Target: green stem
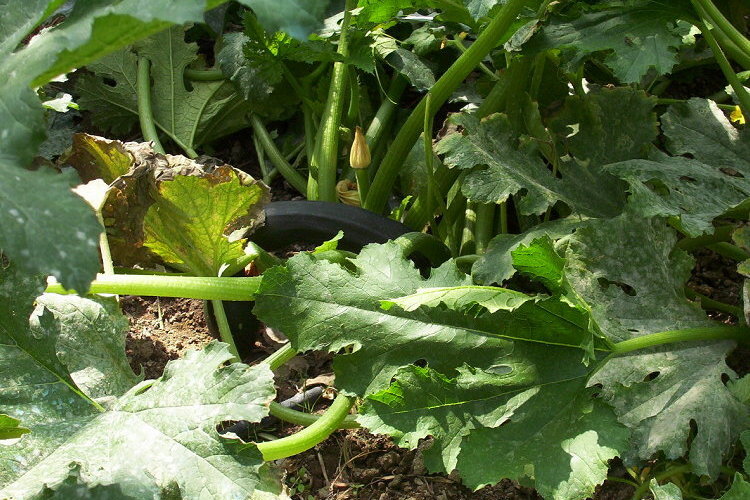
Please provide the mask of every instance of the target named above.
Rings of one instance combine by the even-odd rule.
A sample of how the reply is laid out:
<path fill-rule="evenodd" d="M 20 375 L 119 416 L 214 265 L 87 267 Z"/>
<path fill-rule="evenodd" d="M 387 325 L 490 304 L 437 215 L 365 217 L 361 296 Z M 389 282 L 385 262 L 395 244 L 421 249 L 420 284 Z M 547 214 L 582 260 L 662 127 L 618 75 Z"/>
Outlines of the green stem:
<path fill-rule="evenodd" d="M 104 274 L 114 275 L 115 273 L 111 251 L 103 218 L 100 209 L 96 209 L 96 215 L 98 220 L 104 230 L 102 232 L 99 239 L 99 243 L 101 255 Z"/>
<path fill-rule="evenodd" d="M 656 100 L 658 105 L 667 105 L 685 103 L 688 101 L 684 99 L 660 98 Z M 721 109 L 730 111 L 734 110 L 735 106 L 716 103 L 717 106 Z"/>
<path fill-rule="evenodd" d="M 258 448 L 266 461 L 276 460 L 298 454 L 311 448 L 328 438 L 330 434 L 337 430 L 344 421 L 354 403 L 355 399 L 339 394 L 326 412 L 310 426 L 295 434 L 274 441 L 257 443 Z"/>
<path fill-rule="evenodd" d="M 438 110 L 467 76 L 497 44 L 499 39 L 506 33 L 528 0 L 509 0 L 498 11 L 494 18 L 467 51 L 461 55 L 441 77 L 431 89 L 433 107 Z M 377 213 L 382 212 L 403 162 L 422 131 L 426 104 L 423 98 L 401 128 L 388 151 L 377 172 L 368 197 L 362 206 Z"/>
<path fill-rule="evenodd" d="M 500 219 L 499 221 L 500 227 L 499 229 L 501 234 L 508 234 L 508 219 L 507 202 L 500 203 Z"/>
<path fill-rule="evenodd" d="M 498 75 L 487 67 L 482 61 L 478 65 L 479 69 L 483 72 L 493 80 L 499 80 Z M 461 54 L 465 53 L 468 50 L 465 46 L 460 38 L 452 38 L 451 41 L 452 45 L 458 49 Z"/>
<path fill-rule="evenodd" d="M 250 241 L 245 248 L 245 252 L 248 257 L 249 262 L 253 262 L 256 269 L 261 274 L 271 267 L 282 264 L 284 262 L 277 257 L 267 252 L 254 242 Z"/>
<path fill-rule="evenodd" d="M 661 332 L 646 335 L 615 343 L 612 350 L 613 355 L 619 355 L 660 345 L 689 341 L 727 340 L 746 341 L 750 340 L 750 328 L 746 327 L 737 327 L 717 326 L 715 327 L 709 327 L 685 329 Z"/>
<path fill-rule="evenodd" d="M 494 219 L 496 208 L 496 204 L 490 204 L 480 203 L 477 208 L 475 231 L 475 241 L 476 253 L 480 254 L 485 252 L 490 240 L 493 235 Z"/>
<path fill-rule="evenodd" d="M 415 230 L 422 230 L 434 215 L 434 201 L 420 195 L 416 199 L 404 218 L 404 224 Z M 442 198 L 444 193 L 446 193 L 457 179 L 459 172 L 455 169 L 444 168 L 438 168 L 435 174 L 435 183 L 437 187 L 438 196 Z"/>
<path fill-rule="evenodd" d="M 178 276 L 142 275 L 112 275 L 98 274 L 96 278 L 91 284 L 89 292 L 93 294 L 99 293 L 125 295 L 176 297 L 213 300 L 252 301 L 260 286 L 262 277 L 200 277 Z M 47 285 L 46 293 L 70 294 L 77 293 L 73 290 L 66 290 L 58 283 L 54 282 Z"/>
<path fill-rule="evenodd" d="M 715 28 L 710 30 L 712 35 L 715 37 L 720 46 L 726 53 L 732 59 L 746 70 L 750 70 L 750 54 L 744 52 L 735 44 L 734 44 L 722 30 Z"/>
<path fill-rule="evenodd" d="M 706 247 L 727 258 L 740 262 L 750 258 L 750 254 L 738 247 L 728 242 L 718 242 L 720 243 L 711 244 Z"/>
<path fill-rule="evenodd" d="M 716 28 L 720 30 L 745 54 L 750 55 L 750 41 L 729 22 L 718 8 L 709 0 L 692 0 L 694 5 L 701 16 L 710 21 Z"/>
<path fill-rule="evenodd" d="M 730 63 L 727 59 L 712 33 L 706 26 L 704 22 L 700 27 L 702 33 L 713 53 L 719 66 L 736 95 L 743 113 L 746 116 L 750 116 L 750 95 L 739 80 Z M 706 14 L 699 2 L 705 3 L 706 0 L 692 0 L 695 7 L 702 14 Z M 713 24 L 716 25 L 715 19 Z M 749 49 L 746 53 L 750 53 Z"/>
<path fill-rule="evenodd" d="M 371 151 L 375 151 L 379 146 L 385 130 L 388 124 L 394 116 L 397 109 L 397 103 L 408 85 L 408 80 L 399 73 L 392 79 L 385 96 L 375 115 L 367 129 L 365 136 Z"/>
<path fill-rule="evenodd" d="M 270 355 L 263 362 L 269 364 L 271 370 L 274 371 L 291 359 L 297 355 L 297 351 L 292 348 L 291 344 L 287 343 Z"/>
<path fill-rule="evenodd" d="M 219 331 L 221 341 L 228 344 L 230 352 L 234 358 L 232 362 L 241 360 L 235 343 L 222 301 L 220 300 L 211 300 L 212 307 L 216 324 Z"/>
<path fill-rule="evenodd" d="M 144 56 L 139 56 L 137 63 L 137 80 L 136 84 L 137 92 L 137 102 L 138 112 L 141 130 L 143 137 L 146 142 L 152 142 L 154 151 L 164 154 L 165 151 L 159 139 L 154 122 L 151 103 L 150 60 Z"/>
<path fill-rule="evenodd" d="M 366 199 L 367 195 L 369 191 L 370 183 L 370 175 L 369 168 L 358 168 L 354 169 L 356 180 L 360 201 Z"/>
<path fill-rule="evenodd" d="M 226 79 L 226 77 L 222 71 L 218 68 L 214 69 L 201 69 L 203 70 L 186 68 L 184 72 L 184 77 L 189 80 L 194 81 L 221 81 Z"/>
<path fill-rule="evenodd" d="M 685 287 L 685 294 L 689 299 L 694 300 L 698 299 L 702 308 L 709 310 L 718 311 L 733 315 L 739 318 L 743 317 L 743 313 L 740 307 L 735 306 L 714 300 L 687 287 Z"/>
<path fill-rule="evenodd" d="M 269 409 L 269 413 L 273 416 L 283 421 L 297 425 L 310 426 L 319 420 L 322 416 L 295 410 L 284 406 L 275 401 L 270 403 Z M 362 426 L 356 421 L 356 415 L 346 415 L 343 421 L 338 427 L 338 429 L 356 429 Z"/>
<path fill-rule="evenodd" d="M 464 220 L 464 225 L 459 253 L 462 255 L 468 254 L 477 253 L 475 240 L 474 239 L 477 215 L 477 209 L 478 203 L 473 201 L 468 201 L 466 205 Z"/>
<path fill-rule="evenodd" d="M 250 114 L 251 125 L 255 134 L 273 165 L 290 185 L 300 193 L 305 194 L 307 190 L 307 182 L 305 178 L 291 166 L 284 156 L 279 150 L 265 127 L 261 119 L 255 114 Z"/>
<path fill-rule="evenodd" d="M 318 135 L 318 141 L 312 163 L 317 169 L 318 199 L 331 202 L 337 201 L 336 190 L 337 171 L 339 150 L 339 131 L 343 110 L 347 78 L 347 63 L 335 61 L 328 96 Z M 353 0 L 346 0 L 344 17 L 341 26 L 341 33 L 337 53 L 346 58 L 349 53 L 349 33 L 352 16 L 351 11 L 357 3 Z"/>

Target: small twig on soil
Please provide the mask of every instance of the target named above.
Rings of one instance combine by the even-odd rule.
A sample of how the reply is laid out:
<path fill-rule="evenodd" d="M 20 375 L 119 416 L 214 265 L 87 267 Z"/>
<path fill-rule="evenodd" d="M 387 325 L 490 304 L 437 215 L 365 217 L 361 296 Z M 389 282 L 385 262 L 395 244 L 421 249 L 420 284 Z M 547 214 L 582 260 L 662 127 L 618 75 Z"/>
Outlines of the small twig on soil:
<path fill-rule="evenodd" d="M 321 468 L 322 474 L 324 479 L 324 483 L 325 487 L 329 487 L 331 483 L 328 476 L 326 468 L 325 463 L 322 456 L 319 451 L 316 451 L 316 455 Z"/>

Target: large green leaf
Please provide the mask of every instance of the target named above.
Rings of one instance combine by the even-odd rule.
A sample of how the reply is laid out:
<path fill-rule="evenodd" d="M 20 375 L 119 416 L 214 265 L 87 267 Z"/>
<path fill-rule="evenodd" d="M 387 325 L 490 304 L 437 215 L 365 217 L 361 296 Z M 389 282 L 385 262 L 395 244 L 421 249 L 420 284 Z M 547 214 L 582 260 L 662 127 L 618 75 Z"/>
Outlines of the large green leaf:
<path fill-rule="evenodd" d="M 575 8 L 564 14 L 554 15 L 548 24 L 543 27 L 527 46 L 532 50 L 561 49 L 564 57 L 573 70 L 577 68 L 588 55 L 606 51 L 605 63 L 622 83 L 637 83 L 652 67 L 660 74 L 668 74 L 677 62 L 677 50 L 682 44 L 682 37 L 688 29 L 675 25 L 681 12 L 670 3 L 666 4 L 649 0 L 636 0 L 625 2 L 604 2 L 591 12 Z"/>
<path fill-rule="evenodd" d="M 647 160 L 634 160 L 607 166 L 607 171 L 626 180 L 630 185 L 631 196 L 628 201 L 630 209 L 643 216 L 678 216 L 685 231 L 694 236 L 713 231 L 712 219 L 750 198 L 750 133 L 746 130 L 737 130 L 711 100 L 692 99 L 686 103 L 671 106 L 662 118 L 662 126 L 667 139 L 667 149 L 674 155 L 690 155 L 690 157 L 656 154 Z"/>
<path fill-rule="evenodd" d="M 387 388 L 391 379 L 400 368 L 423 359 L 433 368 L 448 376 L 465 363 L 473 367 L 486 369 L 520 349 L 518 343 L 554 344 L 591 349 L 592 343 L 585 316 L 577 309 L 555 301 L 539 303 L 526 302 L 513 311 L 502 310 L 476 316 L 467 316 L 442 308 L 422 308 L 409 312 L 394 307 L 387 310 L 380 309 L 380 300 L 410 295 L 423 288 L 468 285 L 471 281 L 451 263 L 444 264 L 424 280 L 415 267 L 401 256 L 399 246 L 393 242 L 383 245 L 370 245 L 355 259 L 351 260 L 355 273 L 337 264 L 321 262 L 306 254 L 300 254 L 289 260 L 286 266 L 274 268 L 266 272 L 254 311 L 261 320 L 285 333 L 296 350 L 324 349 L 334 351 L 354 345 L 355 351 L 334 360 L 338 388 L 350 393 L 367 395 Z M 572 349 L 580 360 L 584 358 L 584 351 Z"/>
<path fill-rule="evenodd" d="M 429 90 L 435 83 L 435 76 L 432 71 L 417 55 L 410 51 L 399 46 L 397 40 L 391 36 L 386 34 L 381 30 L 378 30 L 373 33 L 373 41 L 372 45 L 374 52 L 398 72 L 403 74 L 410 82 L 413 86 L 420 90 Z"/>
<path fill-rule="evenodd" d="M 592 392 L 583 390 L 585 383 L 583 379 L 564 380 L 533 389 L 533 396 L 527 404 L 516 410 L 505 425 L 473 431 L 469 436 L 458 460 L 458 467 L 466 483 L 472 487 L 479 487 L 488 483 L 487 478 L 524 477 L 533 478 L 533 485 L 542 496 L 561 500 L 590 499 L 596 486 L 604 482 L 609 468 L 608 462 L 627 448 L 629 432 L 616 419 L 611 409 L 597 399 L 592 398 Z"/>
<path fill-rule="evenodd" d="M 269 199 L 269 188 L 245 173 L 211 159 L 200 163 L 176 155 L 155 155 L 147 143 L 121 143 L 91 136 L 84 136 L 77 139 L 66 161 L 88 178 L 107 178 L 126 169 L 126 173 L 115 179 L 103 210 L 108 228 L 113 256 L 118 263 L 147 265 L 157 260 L 196 275 L 215 276 L 222 270 L 229 275 L 236 273 L 242 266 L 240 260 L 244 257 L 245 235 L 263 221 L 262 209 Z"/>
<path fill-rule="evenodd" d="M 472 115 L 460 114 L 451 118 L 453 124 L 461 128 L 461 132 L 450 132 L 436 146 L 437 153 L 445 154 L 445 163 L 450 166 L 465 169 L 484 166 L 469 173 L 462 185 L 462 192 L 467 198 L 485 203 L 498 203 L 506 201 L 510 195 L 519 195 L 516 199 L 519 211 L 524 214 L 539 214 L 559 201 L 566 203 L 574 212 L 590 216 L 612 216 L 619 213 L 621 204 L 616 183 L 612 186 L 612 177 L 591 168 L 571 165 L 569 175 L 558 178 L 548 169 L 535 149 L 530 147 L 519 149 L 514 145 L 518 135 L 504 115 L 494 115 L 481 121 Z"/>
<path fill-rule="evenodd" d="M 151 64 L 152 85 L 151 90 L 154 121 L 157 126 L 182 147 L 188 150 L 194 149 L 205 135 L 205 128 L 217 126 L 214 122 L 220 115 L 222 120 L 229 120 L 229 113 L 248 113 L 248 104 L 235 93 L 231 84 L 225 81 L 191 82 L 189 89 L 183 77 L 185 68 L 198 59 L 196 43 L 185 43 L 185 27 L 171 27 L 136 44 L 134 53 L 129 48 L 113 53 L 87 66 L 95 75 L 83 75 L 77 88 L 81 95 L 79 102 L 82 107 L 91 111 L 95 122 L 100 128 L 118 133 L 126 132 L 138 119 L 137 92 L 137 57 L 147 57 Z M 108 84 L 109 79 L 114 81 L 114 85 Z"/>
<path fill-rule="evenodd" d="M 339 389 L 368 397 L 360 421 L 375 432 L 392 434 L 401 446 L 415 448 L 422 437 L 433 436 L 435 442 L 425 458 L 430 470 L 469 472 L 460 466 L 460 454 L 469 449 L 463 441 L 472 429 L 512 426 L 516 412 L 542 413 L 548 419 L 549 412 L 541 409 L 545 400 L 561 386 L 570 388 L 562 400 L 583 390 L 590 367 L 584 365 L 585 352 L 594 346 L 585 312 L 555 298 L 532 298 L 507 290 L 468 286 L 468 277 L 458 272 L 453 263 L 446 263 L 424 279 L 411 263 L 403 258 L 398 244 L 370 245 L 346 266 L 315 260 L 311 255 L 299 254 L 282 266 L 265 272 L 263 287 L 256 301 L 255 314 L 267 324 L 286 332 L 296 350 L 322 349 L 334 351 L 353 345 L 353 353 L 335 357 L 334 366 Z M 610 441 L 593 451 L 605 460 L 615 456 L 627 433 L 604 406 L 560 440 L 576 438 L 579 434 L 609 431 Z M 582 486 L 574 498 L 585 498 L 606 475 L 606 466 L 595 466 L 596 472 L 557 465 L 540 484 L 550 489 L 563 488 L 560 477 Z M 502 471 L 482 466 L 471 485 L 496 482 L 505 477 Z M 551 447 L 560 446 L 559 435 L 550 435 Z M 541 442 L 531 446 L 541 452 L 547 451 Z M 387 309 L 377 307 L 385 296 L 393 298 L 383 303 Z M 514 470 L 514 478 L 526 473 Z M 579 437 L 590 444 L 592 438 Z"/>
<path fill-rule="evenodd" d="M 277 493 L 257 448 L 222 438 L 215 428 L 224 420 L 247 420 L 257 422 L 267 414 L 267 405 L 274 396 L 272 372 L 264 365 L 250 367 L 240 364 L 224 365 L 232 357 L 224 344 L 212 343 L 202 351 L 192 351 L 183 359 L 170 362 L 160 379 L 140 384 L 113 402 L 107 411 L 68 422 L 69 428 L 58 428 L 59 434 L 54 441 L 47 436 L 37 436 L 37 442 L 23 450 L 27 456 L 37 456 L 37 463 L 21 475 L 15 470 L 16 480 L 7 485 L 3 491 L 6 496 L 23 498 L 40 490 L 45 486 L 63 481 L 67 478 L 71 463 L 79 465 L 89 484 L 119 485 L 124 494 L 139 498 L 154 496 L 169 488 L 176 489 L 183 498 L 197 498 L 204 494 L 214 498 L 246 498 L 266 492 Z M 43 401 L 37 406 L 45 412 L 49 411 Z M 64 402 L 60 410 L 67 410 L 69 403 Z M 18 458 L 19 450 L 9 449 Z"/>
<path fill-rule="evenodd" d="M 724 360 L 733 347 L 731 341 L 697 344 L 681 344 L 634 352 L 611 360 L 591 379 L 590 384 L 601 384 L 603 396 L 614 408 L 619 420 L 633 431 L 632 449 L 625 458 L 647 457 L 662 451 L 671 460 L 687 453 L 695 473 L 713 476 L 718 472 L 723 457 L 747 422 L 747 408 L 738 401 L 722 380 L 737 377 Z M 621 216 L 611 220 L 596 221 L 579 230 L 568 240 L 565 271 L 567 281 L 579 299 L 586 301 L 600 330 L 614 342 L 666 330 L 710 326 L 710 322 L 699 308 L 685 299 L 683 288 L 692 267 L 692 258 L 673 248 L 677 237 L 662 221 L 640 219 Z M 695 424 L 695 435 L 690 429 Z"/>

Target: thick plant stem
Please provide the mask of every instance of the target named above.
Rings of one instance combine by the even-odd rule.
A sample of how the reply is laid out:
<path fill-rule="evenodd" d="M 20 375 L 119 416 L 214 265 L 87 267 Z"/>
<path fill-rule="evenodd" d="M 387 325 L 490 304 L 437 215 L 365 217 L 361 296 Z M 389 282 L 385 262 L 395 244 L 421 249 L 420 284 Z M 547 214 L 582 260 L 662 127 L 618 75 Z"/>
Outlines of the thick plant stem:
<path fill-rule="evenodd" d="M 477 208 L 475 230 L 475 246 L 476 253 L 480 254 L 485 252 L 490 240 L 493 237 L 494 219 L 496 208 L 496 204 L 488 204 L 480 203 Z"/>
<path fill-rule="evenodd" d="M 693 0 L 694 5 L 700 14 L 708 20 L 718 29 L 724 34 L 744 53 L 750 56 L 750 41 L 726 19 L 722 13 L 714 4 L 711 0 Z"/>
<path fill-rule="evenodd" d="M 265 126 L 257 115 L 252 114 L 250 118 L 251 124 L 255 135 L 259 141 L 271 162 L 277 170 L 292 187 L 302 194 L 306 194 L 307 190 L 307 181 L 286 159 L 276 146 L 267 130 Z"/>
<path fill-rule="evenodd" d="M 502 35 L 509 29 L 523 7 L 527 4 L 527 0 L 508 0 L 473 44 L 455 61 L 430 90 L 433 109 L 438 110 L 467 76 L 497 44 Z M 426 103 L 424 98 L 413 111 L 396 136 L 378 170 L 368 196 L 363 206 L 372 211 L 379 213 L 383 211 L 400 168 L 423 128 Z"/>
<path fill-rule="evenodd" d="M 383 134 L 388 124 L 393 117 L 397 108 L 397 103 L 407 86 L 407 79 L 400 74 L 396 74 L 392 80 L 381 104 L 366 131 L 365 136 L 370 147 L 371 151 L 376 151 L 380 145 Z"/>
<path fill-rule="evenodd" d="M 335 185 L 336 185 L 339 147 L 339 128 L 342 116 L 346 90 L 348 64 L 341 62 L 335 62 L 325 109 L 318 135 L 318 141 L 312 163 L 317 168 L 318 198 L 323 201 L 335 202 L 337 199 Z M 345 10 L 337 52 L 343 57 L 347 57 L 349 52 L 348 46 L 350 26 L 352 16 L 351 11 L 357 3 L 352 0 L 346 0 Z"/>
<path fill-rule="evenodd" d="M 96 279 L 91 283 L 88 293 L 100 293 L 124 295 L 134 295 L 189 298 L 209 300 L 253 301 L 260 286 L 262 277 L 205 277 L 122 274 L 112 275 L 98 274 Z M 67 290 L 55 281 L 50 283 L 48 278 L 47 293 L 71 294 L 77 292 L 73 290 Z"/>
<path fill-rule="evenodd" d="M 692 341 L 727 340 L 733 340 L 746 342 L 750 340 L 750 328 L 746 327 L 737 327 L 718 326 L 714 327 L 696 328 L 660 332 L 642 336 L 620 342 L 613 344 L 612 354 L 619 355 L 656 346 L 679 342 Z"/>
<path fill-rule="evenodd" d="M 284 406 L 277 402 L 271 402 L 269 408 L 269 413 L 273 416 L 283 421 L 297 425 L 310 426 L 319 420 L 321 416 L 291 409 Z M 338 427 L 338 429 L 350 429 L 361 428 L 360 424 L 356 420 L 356 415 L 347 415 Z"/>
<path fill-rule="evenodd" d="M 233 356 L 232 362 L 240 361 L 240 357 L 238 352 L 224 308 L 223 304 L 221 300 L 212 300 L 211 303 L 217 328 L 219 331 L 221 341 L 228 344 L 230 352 Z"/>
<path fill-rule="evenodd" d="M 165 151 L 159 139 L 153 117 L 151 102 L 150 71 L 150 60 L 144 56 L 139 56 L 137 63 L 137 100 L 138 112 L 141 130 L 144 140 L 152 143 L 154 151 L 164 154 Z"/>
<path fill-rule="evenodd" d="M 735 72 L 712 33 L 704 23 L 700 28 L 703 35 L 712 51 L 717 62 L 725 77 L 736 94 L 741 109 L 745 116 L 750 116 L 750 95 L 746 90 L 738 78 Z M 704 16 L 706 12 L 698 4 L 699 0 L 693 0 L 694 5 L 696 5 L 696 9 Z"/>
<path fill-rule="evenodd" d="M 311 425 L 299 432 L 290 436 L 273 441 L 257 443 L 258 448 L 266 461 L 276 460 L 298 454 L 311 448 L 326 439 L 332 433 L 340 427 L 354 403 L 355 399 L 339 394 L 324 415 Z"/>
<path fill-rule="evenodd" d="M 272 371 L 276 370 L 284 364 L 291 359 L 297 355 L 297 351 L 292 348 L 291 344 L 287 343 L 270 355 L 264 360 L 264 363 L 267 363 Z"/>
<path fill-rule="evenodd" d="M 353 169 L 355 173 L 356 181 L 360 200 L 365 199 L 369 191 L 370 183 L 370 175 L 369 168 L 363 168 L 359 169 Z"/>
<path fill-rule="evenodd" d="M 474 240 L 477 217 L 477 209 L 478 203 L 473 201 L 467 201 L 464 216 L 464 224 L 459 253 L 461 255 L 477 253 L 475 239 Z"/>

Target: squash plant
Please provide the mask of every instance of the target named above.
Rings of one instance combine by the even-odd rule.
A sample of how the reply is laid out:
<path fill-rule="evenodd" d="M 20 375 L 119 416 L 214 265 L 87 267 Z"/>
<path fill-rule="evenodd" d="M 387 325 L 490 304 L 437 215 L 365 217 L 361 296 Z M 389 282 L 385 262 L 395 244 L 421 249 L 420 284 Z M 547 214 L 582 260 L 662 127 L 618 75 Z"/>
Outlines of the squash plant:
<path fill-rule="evenodd" d="M 748 235 L 733 222 L 748 219 L 750 141 L 742 123 L 750 108 L 745 86 L 750 54 L 744 3 L 624 1 L 384 1 L 312 2 L 243 0 L 242 31 L 217 30 L 216 68 L 206 68 L 186 32 L 220 1 L 77 3 L 61 24 L 38 29 L 64 2 L 9 2 L 0 24 L 1 82 L 0 133 L 0 297 L 0 439 L 0 494 L 3 498 L 70 497 L 72 492 L 133 498 L 271 498 L 285 495 L 268 462 L 307 450 L 339 428 L 362 426 L 411 449 L 429 437 L 423 458 L 430 472 L 457 472 L 467 486 L 475 489 L 508 477 L 531 484 L 547 499 L 587 499 L 607 477 L 608 461 L 618 456 L 631 468 L 653 459 L 681 461 L 684 469 L 710 483 L 720 477 L 725 459 L 748 442 L 748 382 L 727 366 L 726 357 L 750 336 L 743 309 L 692 294 L 684 287 L 695 263 L 688 252 L 704 245 L 739 262 L 738 271 L 748 277 Z M 280 263 L 250 241 L 269 196 L 265 184 L 223 163 L 196 157 L 219 137 L 245 129 L 252 130 L 265 181 L 278 174 L 311 199 L 335 200 L 337 181 L 357 178 L 361 205 L 381 214 L 392 195 L 401 206 L 394 213 L 417 231 L 429 231 L 451 248 L 452 258 L 420 272 L 407 257 L 416 247 L 442 244 L 420 232 L 352 254 L 337 251 L 335 241 Z M 192 297 L 212 301 L 223 339 L 168 365 L 162 378 L 145 381 L 131 372 L 124 354 L 125 321 L 115 299 L 99 293 Z M 129 143 L 78 134 L 59 163 L 64 169 L 27 169 L 44 139 L 46 113 L 38 96 L 55 76 L 87 66 L 75 87 L 98 127 L 122 137 L 137 122 L 147 143 Z M 275 403 L 272 371 L 296 354 L 312 350 L 333 351 L 338 397 L 322 417 L 289 410 Z M 254 314 L 289 337 L 288 345 L 257 366 L 242 365 L 220 302 L 255 299 Z M 258 421 L 269 413 L 307 427 L 297 434 L 270 442 L 249 443 L 218 430 L 228 421 Z M 681 70 L 715 64 L 730 86 L 714 95 L 685 99 L 663 96 Z M 341 161 L 348 132 L 365 124 L 372 152 L 369 172 L 355 173 Z M 681 496 L 683 491 L 659 477 L 642 477 L 636 494 Z M 70 189 L 79 183 L 98 181 L 106 189 L 94 211 Z M 112 261 L 122 266 L 167 266 L 171 273 L 112 273 Z M 403 117 L 394 103 L 410 84 L 420 101 Z M 729 327 L 708 319 L 702 307 L 733 313 L 741 325 Z M 433 142 L 435 118 L 449 100 L 455 112 Z M 738 470 L 726 498 L 741 497 L 749 486 Z M 252 261 L 264 272 L 261 277 L 229 277 Z M 276 140 L 267 128 L 280 117 L 291 123 Z M 375 81 L 386 90 L 378 104 L 362 82 Z M 162 154 L 174 145 L 188 156 Z"/>

